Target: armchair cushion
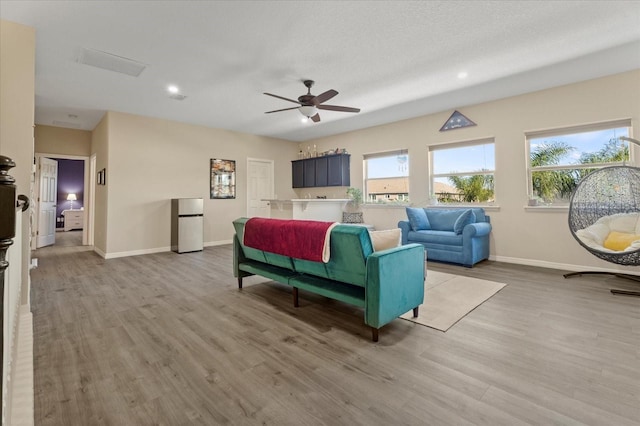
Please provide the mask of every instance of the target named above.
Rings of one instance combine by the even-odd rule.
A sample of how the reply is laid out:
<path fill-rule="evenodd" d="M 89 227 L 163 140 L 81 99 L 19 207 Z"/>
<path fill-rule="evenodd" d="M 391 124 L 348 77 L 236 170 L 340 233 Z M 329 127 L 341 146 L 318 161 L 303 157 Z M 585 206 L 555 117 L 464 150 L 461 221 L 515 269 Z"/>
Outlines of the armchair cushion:
<path fill-rule="evenodd" d="M 463 212 L 455 221 L 453 229 L 456 234 L 461 234 L 465 226 L 471 223 L 476 223 L 476 218 L 474 212 L 469 209 Z"/>
<path fill-rule="evenodd" d="M 462 247 L 463 241 L 463 236 L 450 231 L 436 231 L 431 230 L 427 231 L 410 231 L 407 238 L 413 242 L 439 244 Z"/>
<path fill-rule="evenodd" d="M 392 248 L 397 247 L 401 245 L 401 230 L 397 228 L 389 230 L 369 231 L 374 251 L 375 252 Z"/>
<path fill-rule="evenodd" d="M 461 215 L 463 211 L 459 209 L 455 210 L 439 210 L 433 209 L 429 211 L 429 222 L 431 226 L 431 229 L 439 231 L 454 231 L 456 222 Z"/>
<path fill-rule="evenodd" d="M 605 253 L 633 251 L 640 248 L 640 241 L 632 239 L 625 247 L 619 247 L 625 243 L 614 244 L 620 239 L 620 235 L 616 233 L 635 235 L 640 235 L 640 213 L 635 212 L 631 213 L 623 213 L 606 216 L 600 218 L 594 223 L 586 228 L 576 231 L 576 235 L 583 244 L 590 248 Z"/>
<path fill-rule="evenodd" d="M 609 233 L 604 242 L 604 247 L 614 251 L 623 251 L 640 239 L 640 235 L 615 231 Z"/>
<path fill-rule="evenodd" d="M 417 208 L 407 207 L 406 211 L 412 230 L 415 231 L 432 229 L 426 213 L 423 208 Z"/>

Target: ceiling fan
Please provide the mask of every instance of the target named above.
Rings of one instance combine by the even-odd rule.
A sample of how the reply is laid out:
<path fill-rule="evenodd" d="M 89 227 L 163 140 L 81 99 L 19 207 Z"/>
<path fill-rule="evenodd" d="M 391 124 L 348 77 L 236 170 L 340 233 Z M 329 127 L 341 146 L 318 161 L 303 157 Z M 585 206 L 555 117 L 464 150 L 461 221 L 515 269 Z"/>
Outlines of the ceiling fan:
<path fill-rule="evenodd" d="M 264 94 L 270 96 L 298 104 L 301 106 L 288 108 L 265 112 L 266 114 L 271 113 L 297 109 L 301 112 L 301 114 L 315 122 L 319 122 L 320 118 L 318 110 L 327 110 L 343 112 L 349 112 L 356 113 L 361 112 L 359 108 L 330 105 L 323 105 L 323 103 L 336 96 L 338 92 L 332 89 L 315 96 L 310 93 L 311 88 L 314 84 L 314 80 L 304 80 L 303 82 L 308 90 L 307 94 L 299 96 L 297 101 L 265 92 Z"/>

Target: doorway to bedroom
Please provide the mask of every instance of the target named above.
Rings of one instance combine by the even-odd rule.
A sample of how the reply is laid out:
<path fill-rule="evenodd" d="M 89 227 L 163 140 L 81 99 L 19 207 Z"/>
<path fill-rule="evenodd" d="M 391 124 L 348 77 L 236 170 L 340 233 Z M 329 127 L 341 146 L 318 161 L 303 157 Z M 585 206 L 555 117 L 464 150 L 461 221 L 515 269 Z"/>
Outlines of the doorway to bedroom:
<path fill-rule="evenodd" d="M 53 154 L 36 154 L 36 166 L 35 187 L 34 226 L 36 235 L 33 242 L 35 249 L 48 246 L 62 246 L 69 247 L 87 245 L 86 207 L 88 207 L 86 186 L 88 175 L 88 158 L 79 156 L 72 156 Z"/>

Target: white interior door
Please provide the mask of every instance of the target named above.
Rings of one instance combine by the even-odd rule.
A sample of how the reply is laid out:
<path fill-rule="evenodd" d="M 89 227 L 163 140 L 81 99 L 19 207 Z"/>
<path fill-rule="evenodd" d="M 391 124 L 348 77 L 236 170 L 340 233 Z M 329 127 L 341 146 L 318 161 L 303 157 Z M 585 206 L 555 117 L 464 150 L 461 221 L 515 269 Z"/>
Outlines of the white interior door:
<path fill-rule="evenodd" d="M 55 244 L 56 211 L 57 199 L 57 187 L 58 161 L 40 156 L 39 167 L 40 172 L 39 189 L 38 216 L 38 228 L 36 248 Z"/>
<path fill-rule="evenodd" d="M 248 198 L 247 217 L 260 217 L 269 218 L 271 214 L 269 202 L 261 200 L 274 198 L 274 165 L 273 160 L 248 159 L 248 181 L 247 185 L 248 189 L 247 193 Z"/>

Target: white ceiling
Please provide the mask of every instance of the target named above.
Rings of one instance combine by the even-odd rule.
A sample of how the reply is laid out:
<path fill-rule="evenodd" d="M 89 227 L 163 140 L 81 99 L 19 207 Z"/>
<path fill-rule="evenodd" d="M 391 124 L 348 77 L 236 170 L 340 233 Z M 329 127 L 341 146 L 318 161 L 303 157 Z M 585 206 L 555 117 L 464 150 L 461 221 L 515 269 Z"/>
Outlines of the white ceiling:
<path fill-rule="evenodd" d="M 640 1 L 630 1 L 168 1 L 0 1 L 0 18 L 36 28 L 36 124 L 53 125 L 54 121 L 68 124 L 62 126 L 92 130 L 107 110 L 112 110 L 297 141 L 327 136 L 435 112 L 453 110 L 481 102 L 640 68 Z M 321 123 L 301 122 L 302 115 L 296 110 L 267 114 L 263 112 L 296 105 L 262 94 L 267 92 L 294 99 L 306 92 L 303 79 L 315 79 L 314 95 L 334 88 L 340 94 L 326 103 L 361 108 L 360 114 L 321 111 Z M 95 49 L 148 64 L 138 78 L 77 63 L 81 48 Z M 167 85 L 176 84 L 187 98 L 181 102 L 168 98 Z M 469 75 L 462 81 L 456 75 L 463 70 Z"/>

